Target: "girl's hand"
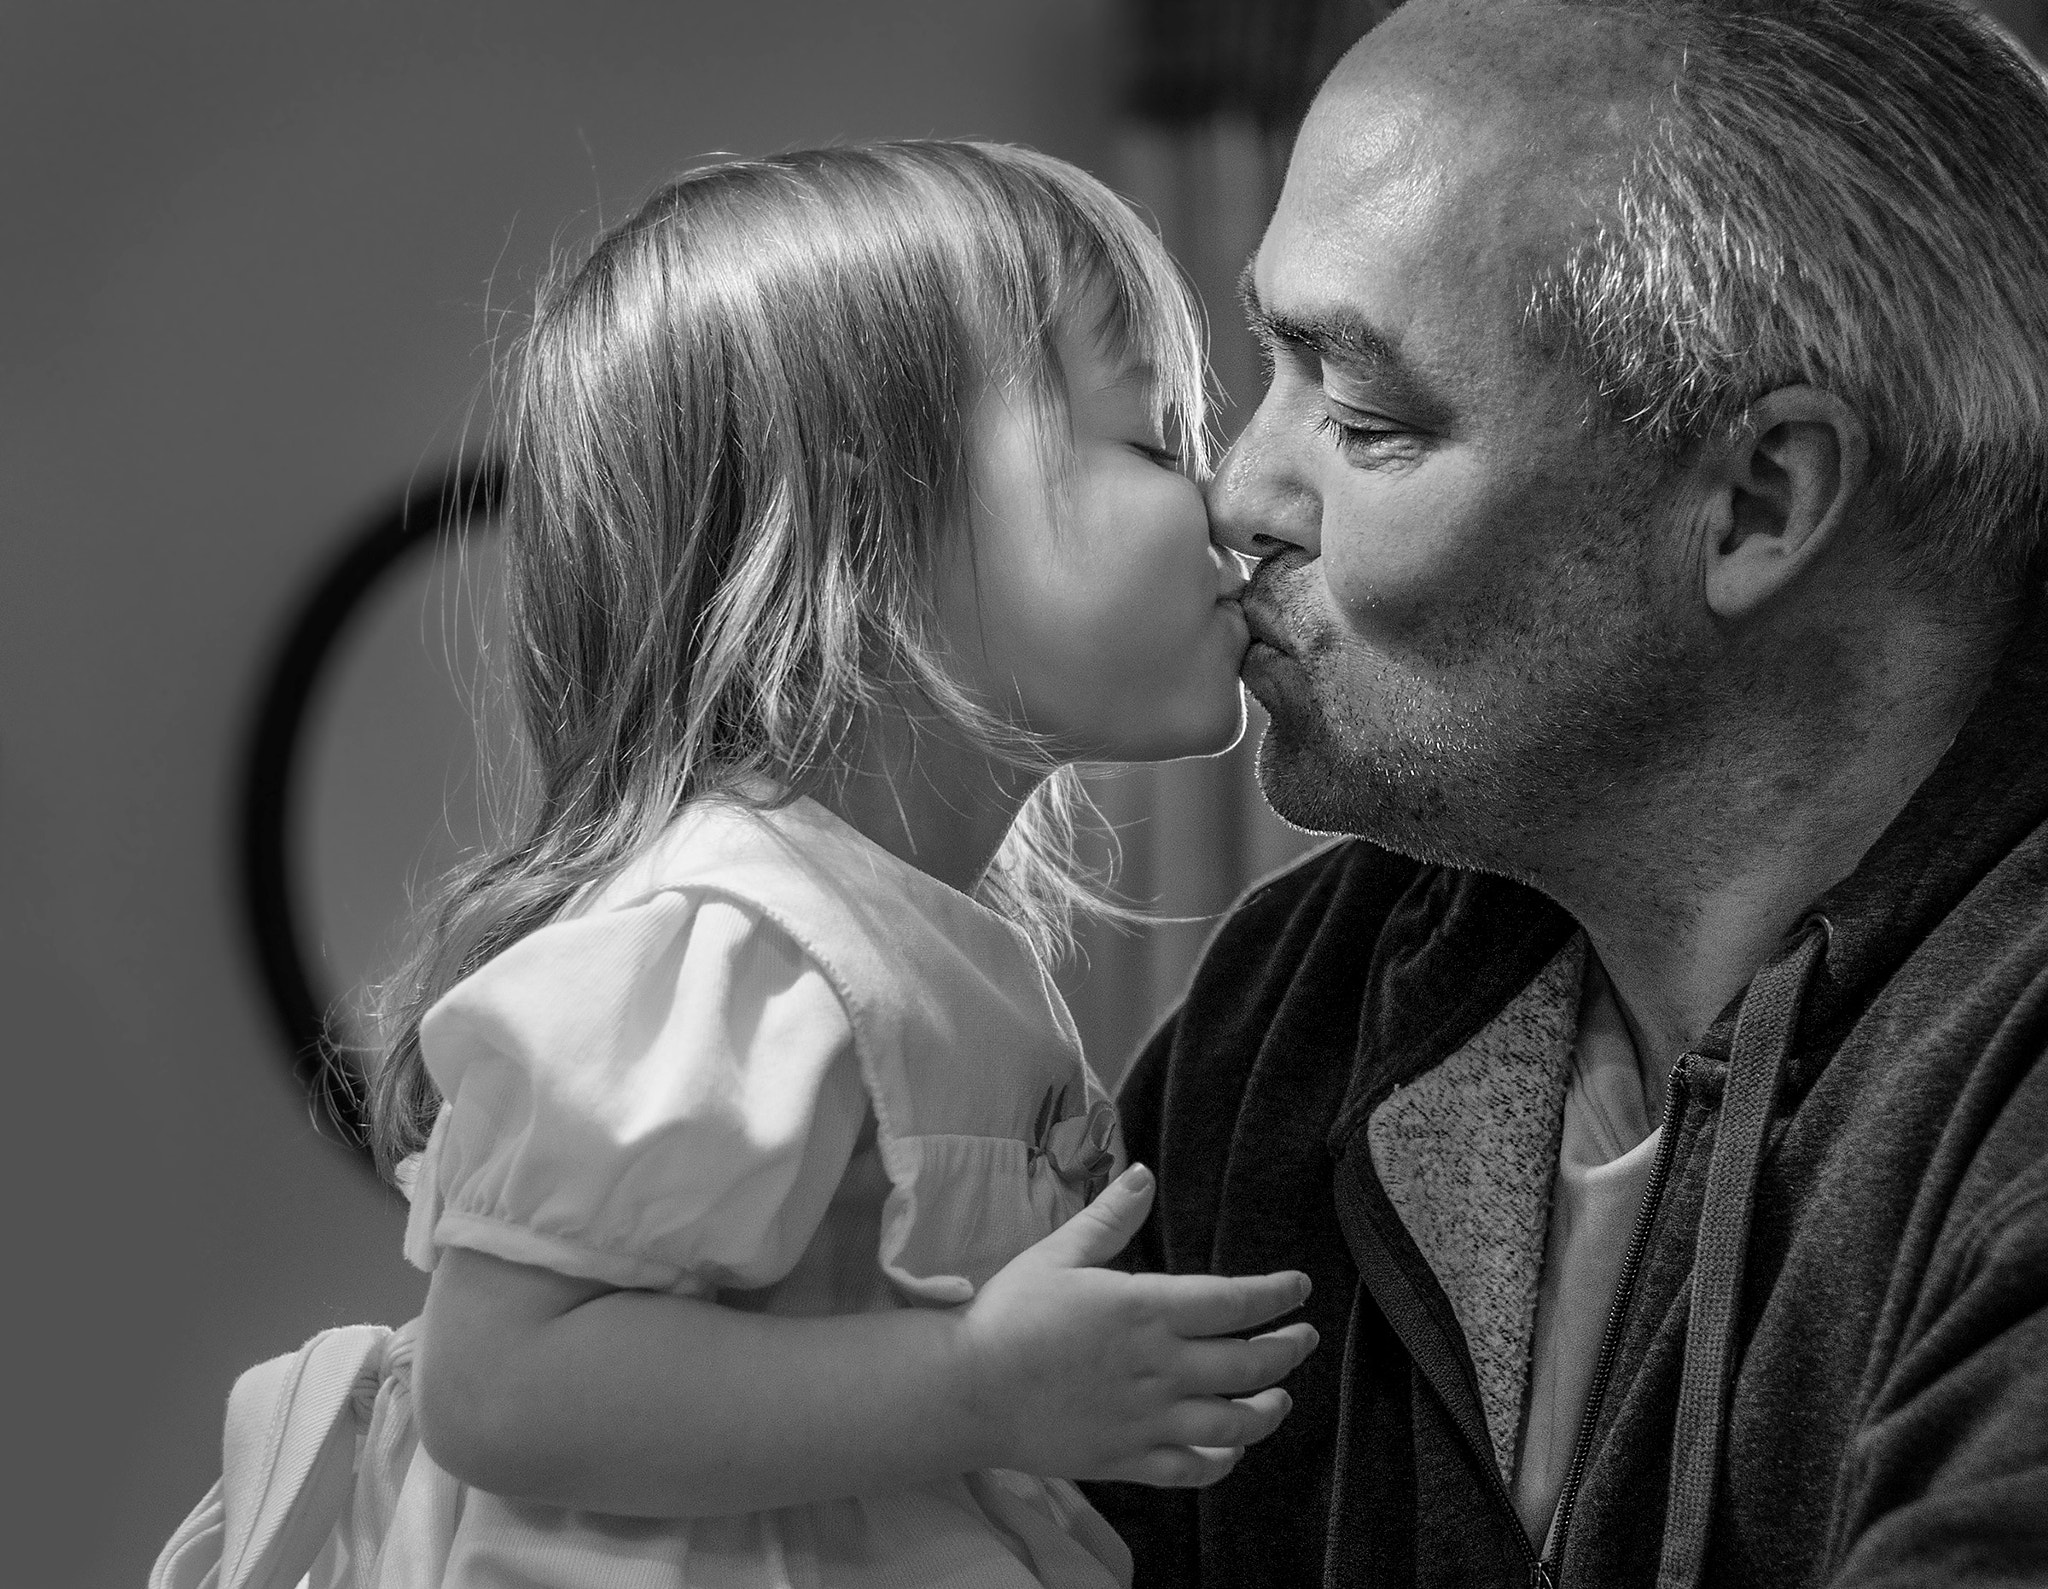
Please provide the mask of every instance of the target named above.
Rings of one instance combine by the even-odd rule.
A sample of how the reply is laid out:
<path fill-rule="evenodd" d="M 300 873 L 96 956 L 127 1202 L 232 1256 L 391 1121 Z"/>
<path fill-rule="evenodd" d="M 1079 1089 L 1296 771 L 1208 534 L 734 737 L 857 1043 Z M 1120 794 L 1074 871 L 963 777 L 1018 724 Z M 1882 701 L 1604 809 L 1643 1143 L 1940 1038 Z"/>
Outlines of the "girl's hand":
<path fill-rule="evenodd" d="M 1244 1341 L 1233 1335 L 1296 1308 L 1308 1296 L 1309 1280 L 1298 1271 L 1239 1278 L 1123 1273 L 1102 1268 L 1138 1232 L 1150 1208 L 1156 1186 L 1149 1170 L 1134 1165 L 1066 1224 L 1004 1266 L 959 1313 L 958 1341 L 971 1415 L 990 1431 L 991 1465 L 1049 1476 L 1132 1481 L 1161 1486 L 1205 1486 L 1228 1474 L 1248 1446 L 1274 1431 L 1292 1404 L 1275 1382 L 1297 1366 L 1317 1343 L 1316 1331 L 1304 1321 Z"/>

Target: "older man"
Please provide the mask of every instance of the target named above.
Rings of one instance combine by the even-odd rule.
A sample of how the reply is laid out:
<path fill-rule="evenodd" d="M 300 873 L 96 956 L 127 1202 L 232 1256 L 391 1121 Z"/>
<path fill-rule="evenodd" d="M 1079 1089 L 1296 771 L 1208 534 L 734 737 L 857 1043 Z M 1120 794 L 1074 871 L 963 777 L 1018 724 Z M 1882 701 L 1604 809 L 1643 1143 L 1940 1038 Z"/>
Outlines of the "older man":
<path fill-rule="evenodd" d="M 1245 677 L 1273 717 L 1259 765 L 1273 807 L 1304 827 L 1355 835 L 1253 892 L 1219 933 L 1186 999 L 1126 1084 L 1126 1130 L 1162 1190 L 1132 1262 L 1170 1270 L 1308 1268 L 1324 1349 L 1297 1375 L 1291 1420 L 1209 1492 L 1100 1491 L 1139 1556 L 1141 1585 L 1876 1585 L 2048 1583 L 2048 618 L 2039 594 L 2048 422 L 2048 93 L 1992 34 L 1944 0 L 1415 0 L 1349 55 L 1314 104 L 1244 292 L 1272 385 L 1214 486 L 1219 533 L 1255 559 Z"/>

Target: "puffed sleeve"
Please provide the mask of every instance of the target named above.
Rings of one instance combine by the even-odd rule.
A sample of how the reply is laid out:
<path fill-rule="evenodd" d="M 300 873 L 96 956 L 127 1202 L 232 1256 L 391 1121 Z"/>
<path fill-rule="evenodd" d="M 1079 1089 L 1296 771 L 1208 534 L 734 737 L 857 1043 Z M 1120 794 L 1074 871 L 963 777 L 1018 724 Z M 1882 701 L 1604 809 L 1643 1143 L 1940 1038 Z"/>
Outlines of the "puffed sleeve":
<path fill-rule="evenodd" d="M 790 938 L 752 906 L 717 895 L 677 889 L 617 910 L 559 921 L 529 935 L 452 989 L 423 1020 L 420 1047 L 446 1102 L 419 1170 L 407 1240 L 408 1258 L 429 1269 L 443 1247 L 458 1246 L 620 1287 L 703 1293 L 771 1284 L 792 1269 L 818 1227 L 848 1164 L 868 1110 L 848 1019 L 835 989 Z"/>

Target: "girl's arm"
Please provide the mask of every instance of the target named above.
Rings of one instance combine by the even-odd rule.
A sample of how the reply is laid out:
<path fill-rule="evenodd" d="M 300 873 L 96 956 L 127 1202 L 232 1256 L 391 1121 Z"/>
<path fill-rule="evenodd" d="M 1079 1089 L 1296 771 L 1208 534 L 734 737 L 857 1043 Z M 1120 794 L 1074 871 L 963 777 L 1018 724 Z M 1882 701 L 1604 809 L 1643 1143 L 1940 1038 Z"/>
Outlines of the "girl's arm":
<path fill-rule="evenodd" d="M 1247 1341 L 1230 1336 L 1294 1308 L 1307 1294 L 1299 1273 L 1240 1278 L 1124 1274 L 1100 1268 L 1142 1224 L 1154 1191 L 1149 1171 L 1133 1168 L 1067 1224 L 1008 1264 L 964 1307 L 808 1318 L 751 1313 L 666 1294 L 616 1290 L 458 1248 L 444 1252 L 429 1285 L 416 1378 L 421 1439 L 440 1466 L 478 1489 L 569 1507 L 638 1516 L 683 1517 L 751 1511 L 900 1488 L 983 1467 L 1182 1486 L 1213 1482 L 1287 1413 L 1287 1393 L 1271 1387 L 1315 1346 L 1315 1331 L 1301 1322 Z"/>

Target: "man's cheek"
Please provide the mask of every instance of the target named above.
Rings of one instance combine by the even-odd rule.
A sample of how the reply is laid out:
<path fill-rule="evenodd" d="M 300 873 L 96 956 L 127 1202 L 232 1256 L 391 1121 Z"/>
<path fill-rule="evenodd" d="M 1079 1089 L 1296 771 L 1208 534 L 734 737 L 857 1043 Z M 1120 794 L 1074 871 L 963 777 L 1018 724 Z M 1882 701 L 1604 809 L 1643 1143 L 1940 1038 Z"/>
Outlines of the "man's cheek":
<path fill-rule="evenodd" d="M 1326 540 L 1323 560 L 1331 617 L 1348 633 L 1379 648 L 1398 649 L 1423 631 L 1432 610 L 1441 604 L 1443 580 L 1427 548 L 1390 541 L 1372 544 L 1355 541 L 1332 548 Z"/>

